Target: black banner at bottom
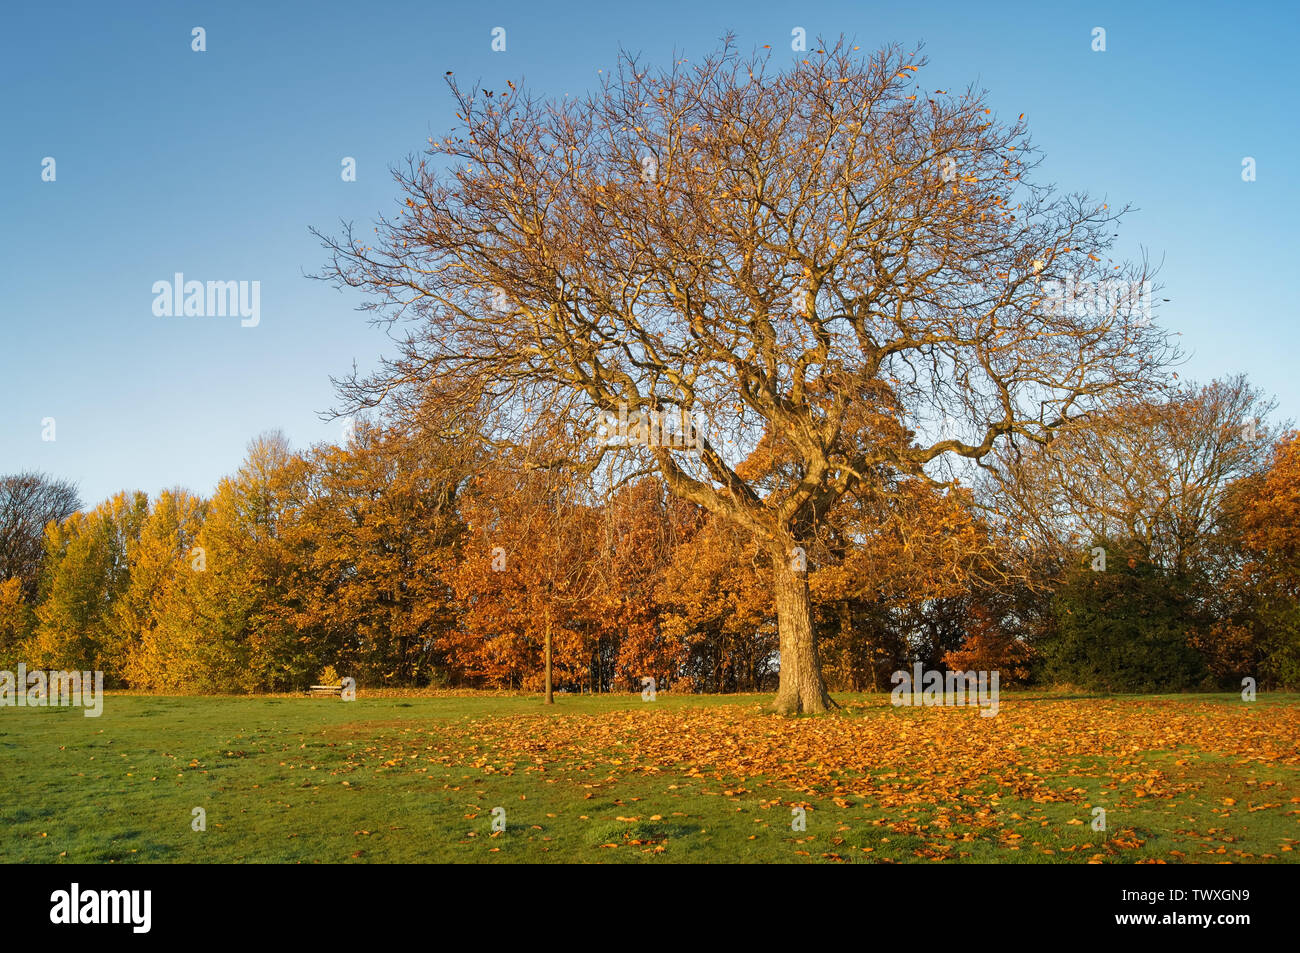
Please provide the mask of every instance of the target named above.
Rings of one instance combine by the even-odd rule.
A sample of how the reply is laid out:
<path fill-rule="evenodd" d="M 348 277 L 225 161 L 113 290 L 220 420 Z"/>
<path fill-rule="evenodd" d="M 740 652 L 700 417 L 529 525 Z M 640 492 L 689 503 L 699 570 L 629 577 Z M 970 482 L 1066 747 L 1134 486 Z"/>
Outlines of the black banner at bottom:
<path fill-rule="evenodd" d="M 999 933 L 1049 927 L 1082 939 L 1128 933 L 1187 941 L 1192 935 L 1227 943 L 1261 927 L 1280 929 L 1294 884 L 1287 866 L 1067 866 L 793 867 L 786 871 L 740 866 L 708 871 L 665 867 L 612 867 L 430 866 L 88 866 L 64 865 L 43 867 L 10 866 L 0 903 L 8 939 L 64 933 L 91 940 L 112 935 L 129 944 L 217 930 L 240 937 L 246 925 L 262 940 L 366 934 L 392 918 L 415 927 L 441 915 L 508 923 L 534 912 L 550 914 L 594 904 L 612 919 L 627 918 L 628 925 L 672 922 L 674 911 L 703 905 L 720 915 L 703 918 L 691 914 L 692 932 L 730 936 L 768 930 L 774 918 L 822 917 L 837 909 L 887 930 L 891 919 L 906 920 L 908 936 L 921 940 L 930 929 L 938 943 L 954 938 L 955 924 Z M 756 904 L 763 914 L 744 927 Z M 704 874 L 710 882 L 691 883 Z"/>

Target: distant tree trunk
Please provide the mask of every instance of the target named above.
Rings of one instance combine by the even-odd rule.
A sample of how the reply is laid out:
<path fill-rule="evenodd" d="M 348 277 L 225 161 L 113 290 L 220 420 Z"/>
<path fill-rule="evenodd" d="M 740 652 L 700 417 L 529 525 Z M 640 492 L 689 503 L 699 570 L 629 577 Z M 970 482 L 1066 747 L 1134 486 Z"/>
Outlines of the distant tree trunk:
<path fill-rule="evenodd" d="M 794 567 L 788 555 L 774 556 L 776 608 L 778 620 L 780 661 L 778 692 L 773 707 L 776 712 L 784 714 L 819 713 L 835 706 L 826 689 L 821 671 L 806 570 Z"/>
<path fill-rule="evenodd" d="M 552 626 L 548 616 L 545 631 L 545 703 L 549 705 L 554 703 L 553 694 L 552 671 Z"/>
<path fill-rule="evenodd" d="M 854 630 L 852 606 L 849 600 L 844 599 L 838 605 L 839 643 L 845 668 L 845 679 L 854 692 L 860 691 L 862 679 L 861 668 L 858 662 L 857 647 L 854 642 Z"/>

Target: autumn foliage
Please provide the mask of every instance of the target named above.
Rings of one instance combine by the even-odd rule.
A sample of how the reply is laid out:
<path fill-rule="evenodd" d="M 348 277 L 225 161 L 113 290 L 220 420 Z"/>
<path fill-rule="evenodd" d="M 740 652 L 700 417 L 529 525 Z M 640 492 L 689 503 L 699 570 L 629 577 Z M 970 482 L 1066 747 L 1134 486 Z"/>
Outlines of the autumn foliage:
<path fill-rule="evenodd" d="M 429 437 L 366 424 L 349 443 L 294 452 L 274 433 L 255 440 L 243 465 L 206 500 L 176 489 L 154 498 L 124 493 L 46 527 L 38 597 L 28 603 L 19 578 L 0 580 L 0 661 L 50 668 L 100 668 L 112 684 L 169 692 L 291 690 L 312 683 L 329 667 L 369 685 L 451 685 L 541 691 L 548 631 L 557 690 L 637 691 L 652 677 L 660 691 L 771 691 L 779 665 L 776 607 L 763 552 L 756 542 L 647 478 L 596 498 L 570 477 L 507 455 L 489 462 Z M 1061 682 L 1116 691 L 1231 686 L 1247 675 L 1271 685 L 1295 685 L 1299 668 L 1300 444 L 1284 434 L 1254 474 L 1231 484 L 1214 544 L 1220 571 L 1215 585 L 1166 572 L 1139 541 L 1108 542 L 1110 565 L 1097 573 L 1086 548 L 1061 573 L 1036 566 L 990 525 L 968 492 L 905 479 L 838 510 L 805 556 L 828 682 L 837 690 L 888 690 L 890 673 L 919 660 L 931 667 L 1001 671 L 1004 685 Z"/>

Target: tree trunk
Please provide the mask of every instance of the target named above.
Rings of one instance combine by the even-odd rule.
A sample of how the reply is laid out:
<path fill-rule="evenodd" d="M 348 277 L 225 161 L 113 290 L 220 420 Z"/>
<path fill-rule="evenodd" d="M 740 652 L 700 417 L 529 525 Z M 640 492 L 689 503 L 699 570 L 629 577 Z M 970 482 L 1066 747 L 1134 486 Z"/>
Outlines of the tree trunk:
<path fill-rule="evenodd" d="M 778 692 L 774 704 L 774 711 L 783 714 L 819 713 L 836 706 L 826 689 L 822 674 L 815 632 L 812 621 L 812 611 L 806 571 L 793 566 L 790 557 L 774 558 L 776 607 L 778 620 L 780 661 Z"/>
<path fill-rule="evenodd" d="M 545 703 L 549 705 L 554 703 L 552 679 L 552 632 L 551 625 L 548 618 L 545 633 Z"/>
<path fill-rule="evenodd" d="M 861 690 L 861 676 L 854 636 L 854 628 L 852 607 L 848 599 L 840 601 L 838 608 L 839 637 L 838 642 L 843 668 L 843 678 L 855 692 Z"/>

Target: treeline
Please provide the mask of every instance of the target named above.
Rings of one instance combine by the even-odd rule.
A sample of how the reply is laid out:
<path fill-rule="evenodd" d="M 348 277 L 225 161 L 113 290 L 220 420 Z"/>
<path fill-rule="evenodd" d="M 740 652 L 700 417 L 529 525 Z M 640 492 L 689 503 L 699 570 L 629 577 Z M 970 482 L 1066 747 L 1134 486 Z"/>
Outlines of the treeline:
<path fill-rule="evenodd" d="M 277 432 L 254 440 L 242 465 L 206 500 L 179 488 L 159 494 L 121 493 L 91 509 L 80 509 L 73 487 L 33 473 L 0 478 L 0 668 L 98 669 L 111 685 L 164 692 L 282 691 L 302 688 L 331 671 L 367 686 L 473 686 L 539 690 L 549 637 L 557 687 L 574 691 L 638 690 L 646 676 L 678 691 L 772 690 L 780 659 L 770 565 L 755 542 L 666 491 L 652 476 L 601 485 L 602 475 L 538 467 L 527 453 L 432 429 L 362 422 L 347 443 L 294 452 Z M 1247 676 L 1264 688 L 1300 685 L 1300 440 L 1265 424 L 1271 405 L 1239 378 L 1189 390 L 1166 402 L 1121 408 L 1042 447 L 1010 445 L 977 474 L 961 481 L 884 474 L 864 483 L 815 530 L 816 545 L 790 557 L 808 575 L 825 674 L 832 690 L 888 690 L 892 672 L 912 665 L 1000 670 L 1003 684 L 1069 685 L 1088 690 L 1139 691 L 1238 688 Z M 756 473 L 775 465 L 762 447 L 744 465 Z"/>

